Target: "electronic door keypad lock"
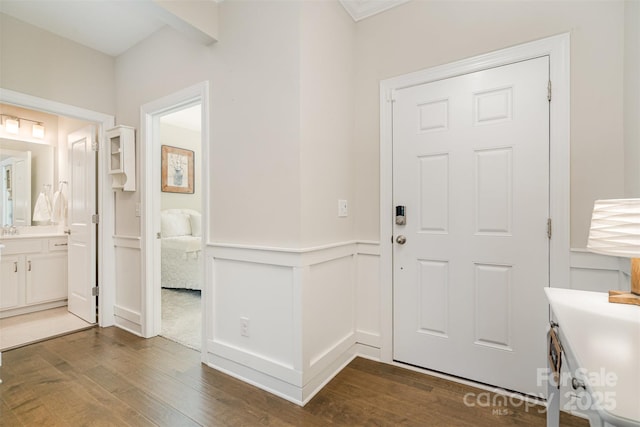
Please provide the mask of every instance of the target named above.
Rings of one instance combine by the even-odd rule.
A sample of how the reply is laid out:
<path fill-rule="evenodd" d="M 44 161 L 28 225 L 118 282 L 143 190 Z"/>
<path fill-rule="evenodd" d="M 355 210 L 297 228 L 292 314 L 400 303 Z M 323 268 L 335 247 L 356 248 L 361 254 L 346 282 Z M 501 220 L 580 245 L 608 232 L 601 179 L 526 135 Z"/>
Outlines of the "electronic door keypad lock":
<path fill-rule="evenodd" d="M 406 225 L 406 219 L 405 210 L 406 212 L 405 206 L 401 205 L 397 205 L 395 209 L 396 209 L 395 218 L 395 224 L 398 225 Z"/>

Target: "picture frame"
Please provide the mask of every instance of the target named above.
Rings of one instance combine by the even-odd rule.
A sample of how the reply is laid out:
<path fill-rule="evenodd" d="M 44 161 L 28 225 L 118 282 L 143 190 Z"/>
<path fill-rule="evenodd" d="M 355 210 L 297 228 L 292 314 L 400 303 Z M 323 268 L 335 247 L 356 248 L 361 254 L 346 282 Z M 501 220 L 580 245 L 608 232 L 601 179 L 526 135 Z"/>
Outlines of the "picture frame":
<path fill-rule="evenodd" d="M 162 192 L 194 194 L 194 151 L 166 145 L 161 145 L 161 152 L 162 157 L 161 166 L 161 188 Z"/>

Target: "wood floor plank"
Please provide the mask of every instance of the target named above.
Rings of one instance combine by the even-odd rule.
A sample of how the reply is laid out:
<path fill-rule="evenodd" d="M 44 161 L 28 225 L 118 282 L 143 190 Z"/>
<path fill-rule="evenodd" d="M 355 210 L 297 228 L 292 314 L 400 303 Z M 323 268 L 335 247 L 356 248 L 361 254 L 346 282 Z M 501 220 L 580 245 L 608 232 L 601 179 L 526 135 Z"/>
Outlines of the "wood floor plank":
<path fill-rule="evenodd" d="M 15 413 L 11 409 L 4 400 L 5 399 L 0 399 L 0 427 L 7 427 L 11 426 L 18 427 L 24 426 L 24 424 L 20 421 Z"/>
<path fill-rule="evenodd" d="M 154 426 L 330 426 L 545 426 L 545 416 L 539 410 L 516 405 L 481 407 L 465 404 L 465 394 L 484 392 L 479 389 L 394 366 L 357 357 L 303 408 L 201 364 L 199 353 L 163 338 L 143 339 L 117 328 L 94 328 L 88 330 L 42 342 L 3 353 L 3 363 L 0 374 L 4 381 L 0 386 L 0 426 Z M 561 417 L 561 426 L 586 427 L 589 422 L 563 413 Z"/>

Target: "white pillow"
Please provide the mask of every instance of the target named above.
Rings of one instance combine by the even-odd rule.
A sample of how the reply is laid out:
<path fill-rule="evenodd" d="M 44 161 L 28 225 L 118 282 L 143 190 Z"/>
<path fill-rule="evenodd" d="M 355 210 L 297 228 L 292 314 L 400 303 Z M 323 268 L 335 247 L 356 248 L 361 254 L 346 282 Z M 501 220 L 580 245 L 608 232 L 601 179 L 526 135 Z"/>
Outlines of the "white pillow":
<path fill-rule="evenodd" d="M 162 237 L 173 237 L 178 236 L 191 235 L 191 229 L 190 216 L 186 214 L 177 212 L 163 212 L 161 215 L 161 231 Z"/>
<path fill-rule="evenodd" d="M 202 232 L 201 217 L 200 213 L 195 212 L 191 214 L 190 215 L 190 222 L 192 235 L 196 237 L 200 237 L 202 236 Z"/>

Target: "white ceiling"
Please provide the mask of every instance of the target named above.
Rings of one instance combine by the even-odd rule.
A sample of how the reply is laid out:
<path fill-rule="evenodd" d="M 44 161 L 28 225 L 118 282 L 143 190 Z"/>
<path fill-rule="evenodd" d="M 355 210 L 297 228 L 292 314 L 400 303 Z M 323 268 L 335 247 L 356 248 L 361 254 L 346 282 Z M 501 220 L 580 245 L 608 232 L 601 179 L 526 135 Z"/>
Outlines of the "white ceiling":
<path fill-rule="evenodd" d="M 162 14 L 152 0 L 0 0 L 0 12 L 58 35 L 112 56 L 118 56 L 165 25 Z M 411 0 L 338 0 L 356 22 Z"/>
<path fill-rule="evenodd" d="M 0 12 L 112 56 L 118 56 L 165 25 L 158 15 L 157 10 L 149 0 L 126 1 L 122 0 L 0 0 Z"/>

